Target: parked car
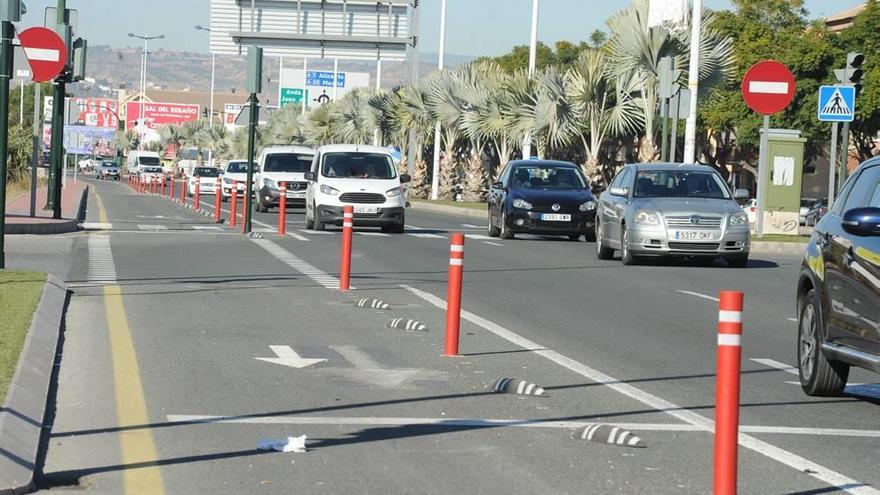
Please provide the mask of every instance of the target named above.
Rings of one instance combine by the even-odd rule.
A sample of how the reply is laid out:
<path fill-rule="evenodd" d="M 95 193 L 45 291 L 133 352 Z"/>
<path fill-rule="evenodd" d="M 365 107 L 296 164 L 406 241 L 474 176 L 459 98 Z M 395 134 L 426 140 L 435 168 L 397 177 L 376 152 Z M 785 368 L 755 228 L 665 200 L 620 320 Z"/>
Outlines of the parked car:
<path fill-rule="evenodd" d="M 354 225 L 380 227 L 383 232 L 403 233 L 405 228 L 405 199 L 400 185 L 410 181 L 410 176 L 398 173 L 391 154 L 386 148 L 356 145 L 330 145 L 321 147 L 317 151 L 310 170 L 304 177 L 309 181 L 306 196 L 306 227 L 320 231 L 328 224 L 343 225 L 343 206 L 352 205 L 354 210 Z"/>
<path fill-rule="evenodd" d="M 813 203 L 810 207 L 805 215 L 805 225 L 810 226 L 815 226 L 819 221 L 827 212 L 827 200 L 818 200 Z"/>
<path fill-rule="evenodd" d="M 232 193 L 233 183 L 237 181 L 237 186 L 238 196 L 243 196 L 246 187 L 247 171 L 247 160 L 230 160 L 223 168 L 221 173 L 222 177 L 222 201 L 226 201 L 230 198 Z M 254 167 L 254 173 L 258 170 Z M 252 175 L 252 181 L 256 177 Z"/>
<path fill-rule="evenodd" d="M 286 206 L 305 206 L 306 200 L 306 191 L 308 183 L 304 175 L 310 170 L 315 153 L 313 149 L 300 146 L 271 146 L 264 149 L 257 164 L 253 187 L 255 196 L 254 207 L 256 211 L 267 212 L 270 207 L 278 207 L 280 195 L 279 183 L 284 181 L 287 189 L 286 200 Z"/>
<path fill-rule="evenodd" d="M 199 191 L 200 195 L 209 194 L 215 194 L 217 179 L 220 175 L 220 171 L 213 167 L 202 166 L 200 167 L 195 167 L 191 176 L 187 176 L 187 195 L 194 196 L 195 192 L 196 180 L 199 184 Z"/>
<path fill-rule="evenodd" d="M 799 212 L 799 224 L 803 226 L 803 225 L 807 225 L 806 221 L 806 217 L 808 212 L 812 206 L 817 200 L 813 198 L 802 198 L 801 200 Z"/>
<path fill-rule="evenodd" d="M 117 165 L 114 162 L 106 161 L 101 163 L 100 167 L 98 167 L 96 174 L 97 178 L 101 180 L 120 180 L 120 171 Z"/>
<path fill-rule="evenodd" d="M 498 181 L 491 184 L 488 199 L 488 236 L 511 239 L 518 233 L 567 236 L 572 240 L 579 240 L 581 236 L 594 241 L 596 202 L 593 197 L 588 181 L 576 165 L 569 162 L 542 160 L 522 160 L 510 162 L 501 173 Z"/>
<path fill-rule="evenodd" d="M 747 265 L 750 247 L 749 219 L 734 198 L 748 198 L 748 191 L 740 189 L 733 194 L 728 185 L 713 168 L 701 165 L 661 164 L 629 164 L 620 170 L 611 183 L 609 189 L 600 196 L 596 217 L 596 248 L 599 259 L 610 259 L 616 249 L 620 251 L 623 265 L 635 264 L 642 256 L 670 256 L 723 257 L 731 267 L 743 267 Z"/>
<path fill-rule="evenodd" d="M 798 342 L 798 366 L 801 386 L 807 394 L 818 396 L 838 396 L 845 388 L 851 365 L 880 373 L 880 157 L 863 162 L 846 182 L 828 214 L 818 222 L 807 246 L 797 286 Z"/>

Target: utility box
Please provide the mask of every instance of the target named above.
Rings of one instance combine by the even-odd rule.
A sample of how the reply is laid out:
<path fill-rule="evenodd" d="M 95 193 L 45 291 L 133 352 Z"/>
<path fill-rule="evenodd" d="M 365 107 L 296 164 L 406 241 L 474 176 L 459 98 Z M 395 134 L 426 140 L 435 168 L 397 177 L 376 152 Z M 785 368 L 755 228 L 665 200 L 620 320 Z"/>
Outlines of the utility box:
<path fill-rule="evenodd" d="M 771 129 L 768 134 L 767 167 L 760 171 L 761 181 L 766 181 L 763 218 L 763 234 L 778 234 L 799 235 L 799 216 L 802 188 L 805 138 L 800 137 L 800 131 L 794 130 Z"/>

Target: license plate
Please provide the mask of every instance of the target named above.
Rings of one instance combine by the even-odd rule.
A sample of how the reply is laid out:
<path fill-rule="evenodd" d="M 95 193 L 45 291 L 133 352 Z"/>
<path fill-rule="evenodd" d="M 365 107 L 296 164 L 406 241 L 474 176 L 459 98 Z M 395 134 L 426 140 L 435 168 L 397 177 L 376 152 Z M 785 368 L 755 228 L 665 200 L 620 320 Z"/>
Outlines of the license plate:
<path fill-rule="evenodd" d="M 571 214 L 548 214 L 544 213 L 546 214 L 541 214 L 541 221 L 550 221 L 567 222 L 571 221 Z"/>
<path fill-rule="evenodd" d="M 304 198 L 306 193 L 304 191 L 300 191 L 296 192 L 288 190 L 286 194 L 287 199 L 288 198 Z"/>
<path fill-rule="evenodd" d="M 683 231 L 677 230 L 673 232 L 673 239 L 678 240 L 710 241 L 715 239 L 715 233 L 710 231 Z"/>
<path fill-rule="evenodd" d="M 374 214 L 378 213 L 378 207 L 362 206 L 354 206 L 354 213 L 365 214 Z"/>

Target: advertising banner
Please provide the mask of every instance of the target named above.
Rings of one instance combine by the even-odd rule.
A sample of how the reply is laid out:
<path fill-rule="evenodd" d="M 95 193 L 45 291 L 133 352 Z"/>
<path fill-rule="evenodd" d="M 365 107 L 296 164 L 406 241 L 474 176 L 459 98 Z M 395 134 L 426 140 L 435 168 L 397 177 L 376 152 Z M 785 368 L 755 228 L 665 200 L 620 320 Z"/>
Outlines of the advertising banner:
<path fill-rule="evenodd" d="M 200 106 L 196 104 L 183 104 L 152 102 L 143 103 L 144 118 L 143 127 L 144 141 L 158 140 L 158 129 L 164 125 L 171 124 L 181 125 L 198 119 L 200 115 Z M 138 123 L 142 102 L 128 102 L 126 106 L 126 129 L 140 130 Z"/>
<path fill-rule="evenodd" d="M 78 125 L 64 125 L 63 146 L 67 154 L 92 155 L 93 153 L 98 156 L 115 156 L 116 150 L 111 144 L 113 138 L 116 132 L 116 128 L 106 128 Z M 52 125 L 47 125 L 43 127 L 43 139 L 46 150 L 50 147 Z"/>
<path fill-rule="evenodd" d="M 67 124 L 113 129 L 117 129 L 118 125 L 117 115 L 119 111 L 117 100 L 106 98 L 69 98 L 64 99 L 67 110 L 65 118 Z M 43 105 L 43 113 L 44 123 L 51 123 L 51 116 L 53 105 L 53 97 L 45 95 Z"/>

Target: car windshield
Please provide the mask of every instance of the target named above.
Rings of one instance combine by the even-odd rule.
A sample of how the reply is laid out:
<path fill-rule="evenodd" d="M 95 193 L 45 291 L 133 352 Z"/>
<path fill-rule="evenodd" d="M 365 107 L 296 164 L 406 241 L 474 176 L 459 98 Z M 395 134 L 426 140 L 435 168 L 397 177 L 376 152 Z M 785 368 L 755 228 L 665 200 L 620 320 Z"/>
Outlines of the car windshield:
<path fill-rule="evenodd" d="M 396 178 L 396 171 L 390 156 L 380 153 L 356 152 L 337 152 L 324 154 L 321 171 L 323 176 L 334 178 L 388 179 Z"/>
<path fill-rule="evenodd" d="M 517 166 L 511 177 L 510 188 L 520 188 L 554 190 L 586 189 L 586 183 L 580 171 L 573 167 L 566 167 L 534 164 Z"/>
<path fill-rule="evenodd" d="M 117 167 L 115 163 L 111 162 L 104 162 L 102 165 L 103 167 L 108 168 L 115 168 Z"/>
<path fill-rule="evenodd" d="M 271 153 L 266 155 L 263 170 L 265 172 L 308 172 L 311 167 L 311 163 L 313 159 L 313 155 L 294 153 Z"/>
<path fill-rule="evenodd" d="M 145 166 L 152 166 L 161 164 L 159 157 L 146 156 L 142 156 L 138 158 L 140 165 Z"/>
<path fill-rule="evenodd" d="M 226 168 L 226 173 L 247 173 L 247 167 L 246 162 L 242 161 L 240 162 L 229 162 Z"/>
<path fill-rule="evenodd" d="M 203 168 L 196 168 L 194 174 L 200 177 L 219 177 L 219 170 L 215 168 L 205 167 Z"/>
<path fill-rule="evenodd" d="M 145 173 L 162 173 L 163 169 L 160 167 L 147 167 L 143 169 Z"/>
<path fill-rule="evenodd" d="M 685 198 L 729 199 L 730 195 L 727 186 L 717 174 L 712 172 L 689 171 L 685 170 L 659 170 L 653 171 L 638 171 L 635 184 L 634 197 L 639 198 L 655 197 L 662 198 L 680 197 Z"/>

